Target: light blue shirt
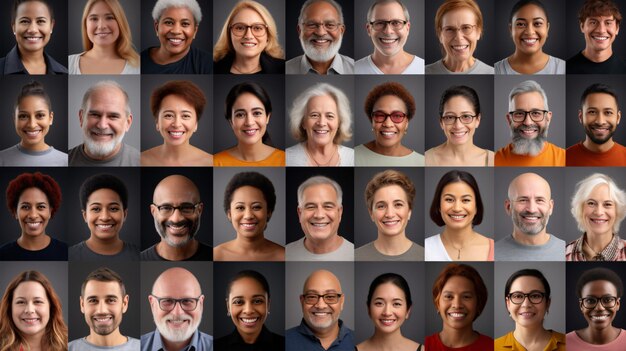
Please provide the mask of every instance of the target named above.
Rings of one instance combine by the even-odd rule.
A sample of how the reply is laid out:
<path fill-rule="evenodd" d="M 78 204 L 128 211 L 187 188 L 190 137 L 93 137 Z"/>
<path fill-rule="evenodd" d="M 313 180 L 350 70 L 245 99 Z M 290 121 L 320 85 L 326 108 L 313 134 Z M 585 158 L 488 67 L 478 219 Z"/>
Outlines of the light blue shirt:
<path fill-rule="evenodd" d="M 213 337 L 197 330 L 194 333 L 190 342 L 182 351 L 213 351 Z M 141 351 L 165 351 L 162 342 L 160 333 L 159 333 L 158 329 L 154 331 L 141 336 Z"/>

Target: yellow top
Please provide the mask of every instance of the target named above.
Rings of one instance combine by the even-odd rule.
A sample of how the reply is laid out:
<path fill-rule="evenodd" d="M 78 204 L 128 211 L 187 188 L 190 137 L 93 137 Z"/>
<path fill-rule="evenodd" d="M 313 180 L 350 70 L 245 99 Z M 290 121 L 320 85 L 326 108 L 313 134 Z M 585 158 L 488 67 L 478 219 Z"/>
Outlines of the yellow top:
<path fill-rule="evenodd" d="M 494 344 L 494 351 L 527 351 L 515 338 L 512 331 L 499 338 L 495 339 Z M 550 330 L 551 334 L 551 337 L 548 344 L 546 346 L 543 351 L 566 351 L 565 342 L 565 335 L 561 333 Z"/>
<path fill-rule="evenodd" d="M 241 160 L 236 158 L 232 156 L 229 152 L 225 151 L 220 152 L 214 155 L 214 167 L 248 167 L 252 166 L 261 167 L 268 167 L 274 166 L 276 167 L 285 166 L 285 152 L 276 148 L 267 158 L 260 161 L 253 161 L 255 162 Z"/>

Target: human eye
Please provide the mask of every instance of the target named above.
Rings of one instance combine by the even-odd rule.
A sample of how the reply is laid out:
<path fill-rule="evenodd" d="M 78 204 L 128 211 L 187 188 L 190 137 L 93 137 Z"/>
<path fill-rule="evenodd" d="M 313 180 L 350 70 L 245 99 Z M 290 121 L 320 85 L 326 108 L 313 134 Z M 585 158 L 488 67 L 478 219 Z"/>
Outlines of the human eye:
<path fill-rule="evenodd" d="M 461 297 L 463 297 L 463 299 L 468 300 L 470 300 L 474 298 L 473 294 L 465 294 Z"/>
<path fill-rule="evenodd" d="M 446 124 L 450 124 L 454 123 L 454 122 L 456 118 L 455 116 L 447 115 L 445 116 L 443 116 L 442 119 Z"/>
<path fill-rule="evenodd" d="M 384 303 L 381 301 L 375 301 L 373 304 L 375 305 L 373 306 L 380 307 L 384 306 Z"/>
<path fill-rule="evenodd" d="M 588 115 L 592 116 L 596 116 L 598 113 L 598 111 L 594 109 L 590 109 L 592 110 L 588 110 L 587 113 Z"/>
<path fill-rule="evenodd" d="M 256 298 L 252 300 L 252 303 L 256 305 L 261 305 L 265 303 L 265 300 L 262 298 Z"/>
<path fill-rule="evenodd" d="M 254 211 L 261 211 L 263 208 L 264 207 L 259 204 L 256 205 L 253 205 L 252 208 Z"/>
<path fill-rule="evenodd" d="M 532 24 L 536 27 L 541 27 L 545 24 L 544 23 L 543 21 L 537 21 Z"/>
<path fill-rule="evenodd" d="M 92 206 L 91 208 L 90 206 L 90 211 L 93 212 L 97 213 L 101 212 L 101 207 L 99 206 Z"/>
<path fill-rule="evenodd" d="M 586 205 L 589 207 L 595 207 L 596 203 L 595 201 L 589 200 L 586 202 Z"/>
<path fill-rule="evenodd" d="M 532 117 L 539 117 L 543 115 L 543 111 L 537 110 L 532 110 L 530 113 Z"/>
<path fill-rule="evenodd" d="M 173 209 L 174 208 L 170 205 L 161 205 L 163 206 L 159 206 L 159 210 L 165 212 L 171 212 Z"/>
<path fill-rule="evenodd" d="M 192 24 L 190 23 L 192 22 L 185 21 L 181 22 L 181 25 L 184 27 L 188 27 Z"/>
<path fill-rule="evenodd" d="M 195 304 L 195 300 L 190 298 L 184 298 L 186 299 L 181 299 L 180 304 L 186 307 L 190 307 L 194 305 Z"/>
<path fill-rule="evenodd" d="M 461 31 L 465 33 L 466 33 L 470 32 L 473 28 L 473 26 L 468 24 L 466 24 L 461 26 Z"/>
<path fill-rule="evenodd" d="M 113 212 L 117 212 L 121 210 L 121 208 L 119 206 L 115 205 L 116 206 L 111 206 L 109 207 L 109 211 Z"/>
<path fill-rule="evenodd" d="M 305 207 L 305 209 L 309 210 L 313 210 L 317 207 L 313 204 L 306 204 Z"/>
<path fill-rule="evenodd" d="M 260 117 L 264 116 L 264 112 L 260 110 L 257 110 L 253 111 L 253 116 L 258 117 Z"/>
<path fill-rule="evenodd" d="M 537 300 L 542 299 L 543 295 L 543 294 L 538 292 L 534 292 L 534 293 L 529 294 L 529 298 L 536 301 Z"/>
<path fill-rule="evenodd" d="M 447 196 L 443 198 L 444 202 L 449 203 L 450 203 L 454 202 L 454 198 L 450 196 Z"/>
<path fill-rule="evenodd" d="M 30 20 L 28 19 L 24 19 L 26 18 L 22 19 L 18 22 L 21 24 L 29 24 L 30 22 Z"/>
<path fill-rule="evenodd" d="M 35 304 L 40 305 L 45 304 L 45 301 L 41 299 L 37 299 L 33 301 Z"/>
<path fill-rule="evenodd" d="M 190 114 L 183 114 L 182 117 L 184 120 L 188 120 L 192 119 L 193 116 Z"/>
<path fill-rule="evenodd" d="M 456 32 L 456 28 L 448 26 L 443 28 L 443 32 L 448 35 L 451 35 L 455 33 Z"/>
<path fill-rule="evenodd" d="M 583 299 L 583 302 L 588 305 L 596 305 L 598 301 L 598 298 L 594 297 L 587 297 Z"/>
<path fill-rule="evenodd" d="M 174 118 L 174 115 L 171 113 L 166 113 L 162 115 L 162 118 L 167 119 L 165 120 L 170 120 Z"/>
<path fill-rule="evenodd" d="M 525 28 L 527 27 L 527 23 L 523 21 L 519 21 L 515 23 L 515 26 L 518 28 Z"/>
<path fill-rule="evenodd" d="M 383 203 L 378 203 L 375 208 L 379 210 L 382 210 L 386 208 L 386 205 Z"/>
<path fill-rule="evenodd" d="M 246 113 L 242 111 L 237 111 L 239 112 L 235 112 L 234 117 L 238 119 L 241 119 L 246 117 Z"/>
<path fill-rule="evenodd" d="M 256 24 L 252 26 L 252 29 L 253 31 L 259 33 L 257 32 L 262 32 L 265 28 L 265 26 L 261 24 Z"/>
<path fill-rule="evenodd" d="M 613 296 L 603 296 L 601 300 L 603 304 L 610 305 L 608 304 L 612 304 L 615 299 Z"/>
<path fill-rule="evenodd" d="M 324 207 L 325 209 L 330 210 L 331 210 L 335 208 L 334 204 L 325 204 Z"/>
<path fill-rule="evenodd" d="M 106 300 L 108 304 L 113 304 L 117 303 L 117 298 L 116 298 L 110 297 L 112 298 L 109 298 Z"/>
<path fill-rule="evenodd" d="M 610 208 L 613 207 L 613 203 L 611 202 L 605 202 L 604 205 L 604 207 Z"/>
<path fill-rule="evenodd" d="M 312 113 L 307 116 L 311 119 L 319 119 L 320 115 L 319 113 Z"/>
<path fill-rule="evenodd" d="M 590 25 L 594 26 L 598 24 L 598 21 L 593 19 L 590 19 L 589 22 Z"/>
<path fill-rule="evenodd" d="M 472 199 L 471 201 L 471 198 L 463 198 L 462 201 L 464 203 L 471 203 Z"/>
<path fill-rule="evenodd" d="M 334 114 L 327 114 L 326 117 L 327 119 L 332 120 L 336 117 L 335 116 Z"/>
<path fill-rule="evenodd" d="M 174 24 L 175 23 L 171 20 L 169 19 L 167 19 L 163 21 L 164 24 L 170 26 Z"/>
<path fill-rule="evenodd" d="M 88 298 L 87 301 L 88 304 L 97 304 L 98 302 L 99 301 L 95 298 Z"/>
<path fill-rule="evenodd" d="M 394 202 L 394 206 L 397 208 L 402 208 L 404 207 L 404 203 L 400 202 L 396 202 L 395 204 Z"/>
<path fill-rule="evenodd" d="M 393 305 L 395 307 L 401 307 L 404 305 L 400 302 L 394 302 Z"/>
<path fill-rule="evenodd" d="M 451 294 L 443 294 L 442 298 L 445 300 L 449 300 L 453 299 L 453 295 Z"/>
<path fill-rule="evenodd" d="M 37 209 L 41 210 L 45 210 L 47 207 L 47 205 L 45 204 L 38 204 L 37 207 Z"/>
<path fill-rule="evenodd" d="M 25 114 L 22 113 L 18 114 L 17 118 L 20 120 L 24 120 L 28 119 L 28 114 Z"/>
<path fill-rule="evenodd" d="M 244 304 L 244 303 L 243 299 L 239 298 L 235 298 L 237 299 L 233 299 L 231 303 L 233 305 L 239 306 Z"/>
<path fill-rule="evenodd" d="M 112 15 L 108 15 L 107 17 L 106 15 L 106 20 L 112 21 L 110 20 L 115 20 L 115 17 Z"/>
<path fill-rule="evenodd" d="M 46 114 L 44 113 L 37 113 L 36 116 L 37 119 L 40 120 L 44 119 L 46 116 Z"/>
<path fill-rule="evenodd" d="M 22 204 L 20 207 L 21 210 L 30 210 L 31 206 L 28 204 Z"/>
<path fill-rule="evenodd" d="M 517 292 L 513 292 L 515 293 L 511 293 L 510 298 L 517 301 L 522 300 L 524 298 L 524 294 Z"/>
<path fill-rule="evenodd" d="M 330 31 L 335 31 L 338 26 L 338 24 L 334 22 L 325 22 L 324 25 L 325 28 Z"/>

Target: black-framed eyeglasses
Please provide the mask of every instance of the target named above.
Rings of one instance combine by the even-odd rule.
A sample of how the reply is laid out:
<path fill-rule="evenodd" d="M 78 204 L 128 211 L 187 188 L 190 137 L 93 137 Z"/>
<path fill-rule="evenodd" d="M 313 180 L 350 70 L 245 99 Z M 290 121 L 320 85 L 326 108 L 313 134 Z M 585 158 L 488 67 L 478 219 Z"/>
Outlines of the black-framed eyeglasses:
<path fill-rule="evenodd" d="M 540 122 L 544 120 L 545 116 L 549 111 L 545 110 L 540 110 L 536 109 L 538 110 L 534 110 L 526 111 L 522 110 L 510 111 L 509 114 L 514 122 L 523 122 L 528 114 L 533 122 Z"/>
<path fill-rule="evenodd" d="M 478 116 L 476 115 L 464 114 L 459 116 L 451 115 L 445 115 L 440 117 L 441 121 L 445 124 L 447 125 L 451 125 L 455 124 L 457 119 L 461 121 L 462 124 L 469 124 Z"/>
<path fill-rule="evenodd" d="M 302 24 L 307 31 L 314 31 L 321 27 L 324 27 L 326 31 L 330 32 L 334 32 L 339 29 L 342 25 L 341 23 L 329 21 L 330 22 L 303 22 Z"/>
<path fill-rule="evenodd" d="M 190 203 L 184 203 L 178 206 L 175 206 L 167 204 L 161 205 L 153 204 L 158 210 L 160 215 L 165 216 L 169 216 L 173 214 L 175 210 L 179 210 L 183 215 L 190 215 L 194 214 L 197 208 L 202 202 L 199 202 L 194 204 Z"/>
<path fill-rule="evenodd" d="M 594 309 L 597 305 L 599 301 L 604 308 L 611 308 L 615 307 L 617 302 L 619 298 L 614 296 L 608 295 L 600 297 L 590 296 L 578 299 L 586 309 Z"/>
<path fill-rule="evenodd" d="M 373 121 L 377 123 L 382 123 L 388 118 L 390 118 L 393 123 L 400 123 L 404 121 L 404 120 L 407 116 L 404 112 L 398 111 L 393 111 L 389 114 L 386 113 L 382 111 L 373 111 L 371 115 Z"/>
<path fill-rule="evenodd" d="M 507 297 L 511 303 L 518 305 L 522 304 L 526 298 L 533 304 L 538 304 L 542 303 L 546 294 L 542 292 L 537 291 L 533 291 L 527 294 L 520 292 L 515 292 L 509 293 Z"/>
<path fill-rule="evenodd" d="M 343 294 L 339 293 L 329 293 L 321 295 L 319 294 L 318 294 L 309 293 L 301 295 L 306 305 L 314 305 L 318 302 L 320 298 L 322 298 L 326 304 L 333 305 L 331 304 L 336 304 L 340 301 L 339 300 Z"/>
<path fill-rule="evenodd" d="M 196 298 L 183 298 L 179 299 L 169 298 L 165 297 L 165 298 L 158 297 L 153 294 L 149 294 L 158 301 L 158 304 L 161 310 L 167 312 L 171 311 L 175 308 L 176 304 L 180 304 L 181 309 L 185 311 L 192 311 L 196 309 L 199 301 L 200 300 L 200 296 Z"/>
<path fill-rule="evenodd" d="M 230 26 L 231 33 L 238 37 L 243 37 L 250 27 L 253 36 L 257 37 L 261 37 L 265 35 L 267 31 L 267 26 L 263 23 L 254 23 L 249 25 L 242 23 L 235 23 Z"/>
<path fill-rule="evenodd" d="M 369 22 L 369 23 L 375 31 L 382 31 L 386 29 L 389 24 L 393 30 L 402 30 L 408 21 L 404 20 L 394 19 L 392 20 L 377 20 Z"/>

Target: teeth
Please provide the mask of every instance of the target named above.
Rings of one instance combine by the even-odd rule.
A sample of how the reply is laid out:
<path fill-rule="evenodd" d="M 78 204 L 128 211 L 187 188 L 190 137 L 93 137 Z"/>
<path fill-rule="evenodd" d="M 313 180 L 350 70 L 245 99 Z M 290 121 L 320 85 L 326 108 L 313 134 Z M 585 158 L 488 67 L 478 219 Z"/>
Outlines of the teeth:
<path fill-rule="evenodd" d="M 522 39 L 525 43 L 530 44 L 534 44 L 538 42 L 538 39 Z"/>
<path fill-rule="evenodd" d="M 243 223 L 240 225 L 246 229 L 252 229 L 256 227 L 256 223 Z"/>
<path fill-rule="evenodd" d="M 380 320 L 382 324 L 387 325 L 391 325 L 396 321 L 393 319 L 382 319 Z"/>
<path fill-rule="evenodd" d="M 453 133 L 453 135 L 458 137 L 459 136 L 463 136 L 467 134 L 467 131 L 462 131 L 464 132 L 451 132 L 452 135 Z"/>
<path fill-rule="evenodd" d="M 592 222 L 600 224 L 604 224 L 605 223 L 609 221 L 606 219 L 591 219 Z"/>
<path fill-rule="evenodd" d="M 328 225 L 330 223 L 311 223 L 311 225 L 313 225 L 315 227 L 324 227 Z"/>
<path fill-rule="evenodd" d="M 177 45 L 182 43 L 184 41 L 181 39 L 180 39 L 171 38 L 167 40 L 173 44 Z"/>
<path fill-rule="evenodd" d="M 455 50 L 459 50 L 459 51 L 468 49 L 469 47 L 469 45 L 454 45 L 451 47 Z"/>
<path fill-rule="evenodd" d="M 41 37 L 26 37 L 26 40 L 29 41 L 35 42 L 40 40 L 43 38 Z"/>
<path fill-rule="evenodd" d="M 395 221 L 383 221 L 383 224 L 388 225 L 395 225 L 399 223 L 401 221 L 397 220 L 393 220 Z"/>
<path fill-rule="evenodd" d="M 326 316 L 331 313 L 325 312 L 313 312 L 313 315 L 316 316 Z"/>
<path fill-rule="evenodd" d="M 259 130 L 255 129 L 250 129 L 252 130 L 243 130 L 244 134 L 252 136 L 252 135 L 257 134 L 255 133 Z"/>
<path fill-rule="evenodd" d="M 450 315 L 450 316 L 454 318 L 462 318 L 466 316 L 466 314 L 464 313 L 457 313 L 453 312 L 448 314 Z"/>
<path fill-rule="evenodd" d="M 449 215 L 452 219 L 459 220 L 466 218 L 466 215 Z"/>
<path fill-rule="evenodd" d="M 29 222 L 27 223 L 26 223 L 28 227 L 33 228 L 31 229 L 38 228 L 42 225 L 42 222 Z"/>
<path fill-rule="evenodd" d="M 327 130 L 314 130 L 315 133 L 320 134 L 326 134 L 330 132 Z"/>
<path fill-rule="evenodd" d="M 313 41 L 313 42 L 321 44 L 326 43 L 331 41 L 327 39 L 315 39 L 311 41 Z"/>
<path fill-rule="evenodd" d="M 41 132 L 41 130 L 38 130 L 34 131 L 26 131 L 27 136 L 32 137 L 34 137 L 40 134 Z"/>
<path fill-rule="evenodd" d="M 25 318 L 22 320 L 26 323 L 31 324 L 35 323 L 39 321 L 39 318 Z"/>
<path fill-rule="evenodd" d="M 243 43 L 242 46 L 247 47 L 253 47 L 257 45 L 254 43 Z"/>
<path fill-rule="evenodd" d="M 257 318 L 241 318 L 241 320 L 245 323 L 253 323 L 257 321 L 259 319 Z"/>
<path fill-rule="evenodd" d="M 607 315 L 604 315 L 600 316 L 591 316 L 591 319 L 594 321 L 603 321 L 608 319 L 610 317 Z"/>
<path fill-rule="evenodd" d="M 112 319 L 112 317 L 107 317 L 105 318 L 95 318 L 93 319 L 97 322 L 106 322 Z"/>
<path fill-rule="evenodd" d="M 113 227 L 113 225 L 111 224 L 98 224 L 95 226 L 101 229 L 109 229 Z"/>
<path fill-rule="evenodd" d="M 606 36 L 593 36 L 592 38 L 596 40 L 605 41 L 603 40 L 607 40 L 610 38 Z"/>
<path fill-rule="evenodd" d="M 384 136 L 393 136 L 397 134 L 396 132 L 386 132 L 384 131 L 380 133 Z"/>
<path fill-rule="evenodd" d="M 381 38 L 380 41 L 386 44 L 390 44 L 394 43 L 399 39 L 389 39 Z"/>
<path fill-rule="evenodd" d="M 175 131 L 171 131 L 168 133 L 174 137 L 180 137 L 184 134 L 183 132 Z"/>

